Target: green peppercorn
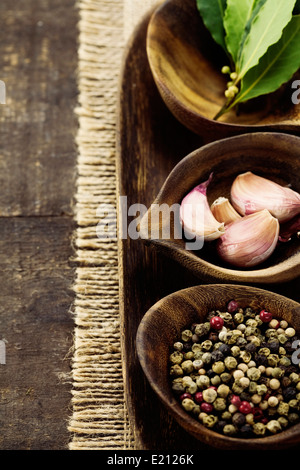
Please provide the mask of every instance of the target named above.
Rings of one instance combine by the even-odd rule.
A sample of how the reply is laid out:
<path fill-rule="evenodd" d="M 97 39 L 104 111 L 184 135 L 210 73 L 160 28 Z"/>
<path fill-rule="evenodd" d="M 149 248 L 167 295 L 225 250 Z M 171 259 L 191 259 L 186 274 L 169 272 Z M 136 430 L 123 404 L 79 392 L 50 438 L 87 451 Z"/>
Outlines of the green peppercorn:
<path fill-rule="evenodd" d="M 173 346 L 175 350 L 180 351 L 182 351 L 183 347 L 183 344 L 180 342 L 175 342 Z"/>
<path fill-rule="evenodd" d="M 226 369 L 232 370 L 236 368 L 237 366 L 237 360 L 232 356 L 227 356 L 224 361 Z"/>
<path fill-rule="evenodd" d="M 215 410 L 218 411 L 224 411 L 226 408 L 227 404 L 225 399 L 221 397 L 218 397 L 214 400 L 213 405 Z"/>
<path fill-rule="evenodd" d="M 195 404 L 193 400 L 189 398 L 184 398 L 186 399 L 183 399 L 181 403 L 183 408 L 187 411 L 189 412 L 192 411 L 195 406 Z"/>
<path fill-rule="evenodd" d="M 229 386 L 225 384 L 221 384 L 217 389 L 217 393 L 220 397 L 225 398 L 229 395 L 230 391 L 230 390 Z"/>
<path fill-rule="evenodd" d="M 208 340 L 205 340 L 201 345 L 203 350 L 208 351 L 211 349 L 213 344 L 212 341 Z"/>
<path fill-rule="evenodd" d="M 197 324 L 195 327 L 194 333 L 198 336 L 201 337 L 206 335 L 210 330 L 210 323 L 208 322 L 204 322 L 206 323 Z"/>
<path fill-rule="evenodd" d="M 192 338 L 193 334 L 191 330 L 187 329 L 182 332 L 181 337 L 183 342 L 189 342 Z"/>
<path fill-rule="evenodd" d="M 170 375 L 173 376 L 181 376 L 183 375 L 183 371 L 179 364 L 176 364 L 172 366 L 170 370 Z"/>
<path fill-rule="evenodd" d="M 191 351 L 187 351 L 189 352 L 184 353 L 184 360 L 189 360 L 194 359 L 194 353 Z"/>
<path fill-rule="evenodd" d="M 210 428 L 214 427 L 218 420 L 217 416 L 211 415 L 207 415 L 203 417 L 202 421 L 203 425 L 209 428 Z"/>
<path fill-rule="evenodd" d="M 209 388 L 203 391 L 203 399 L 208 403 L 213 403 L 214 401 L 217 397 L 217 392 L 213 388 Z"/>
<path fill-rule="evenodd" d="M 183 372 L 188 374 L 189 373 L 193 372 L 194 368 L 193 366 L 193 362 L 190 360 L 186 360 L 181 363 L 181 365 Z"/>
<path fill-rule="evenodd" d="M 225 370 L 225 365 L 222 361 L 218 361 L 216 362 L 212 365 L 212 369 L 215 373 L 219 375 L 220 374 L 222 374 Z"/>
<path fill-rule="evenodd" d="M 282 429 L 282 428 L 279 421 L 277 420 L 271 420 L 266 424 L 266 428 L 273 434 L 275 434 L 281 431 Z"/>
<path fill-rule="evenodd" d="M 278 367 L 275 367 L 272 371 L 272 377 L 279 379 L 279 378 L 283 377 L 284 373 L 284 370 Z"/>
<path fill-rule="evenodd" d="M 174 351 L 170 356 L 170 362 L 173 364 L 181 364 L 183 360 L 183 354 L 179 351 Z"/>
<path fill-rule="evenodd" d="M 277 411 L 279 415 L 288 416 L 289 410 L 289 404 L 285 402 L 281 401 L 278 406 Z"/>
<path fill-rule="evenodd" d="M 226 372 L 225 372 L 221 374 L 220 377 L 223 383 L 226 384 L 230 382 L 231 380 L 231 374 Z"/>
<path fill-rule="evenodd" d="M 237 432 L 237 428 L 232 424 L 226 424 L 223 429 L 223 433 L 226 435 L 231 436 L 236 434 Z"/>
<path fill-rule="evenodd" d="M 280 358 L 279 357 L 277 354 L 271 354 L 267 357 L 267 361 L 269 366 L 274 367 L 278 364 Z"/>
<path fill-rule="evenodd" d="M 254 433 L 257 435 L 261 435 L 259 436 L 265 435 L 266 430 L 266 426 L 262 423 L 258 422 L 259 423 L 255 423 L 252 428 Z"/>
<path fill-rule="evenodd" d="M 252 367 L 247 370 L 247 374 L 248 378 L 252 381 L 258 381 L 261 376 L 261 373 L 259 369 L 255 367 Z"/>

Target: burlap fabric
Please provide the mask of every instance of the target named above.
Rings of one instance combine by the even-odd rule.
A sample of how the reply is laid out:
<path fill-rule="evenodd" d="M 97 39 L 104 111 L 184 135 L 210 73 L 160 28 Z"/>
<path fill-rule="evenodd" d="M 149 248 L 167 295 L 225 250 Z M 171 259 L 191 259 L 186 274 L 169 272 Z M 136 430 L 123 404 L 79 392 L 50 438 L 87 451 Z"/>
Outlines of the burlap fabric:
<path fill-rule="evenodd" d="M 75 243 L 77 270 L 74 288 L 76 296 L 74 306 L 75 323 L 73 360 L 72 367 L 72 413 L 68 427 L 71 434 L 69 450 L 134 449 L 135 446 L 125 405 L 120 340 L 118 260 L 117 239 L 98 239 L 96 231 L 98 222 L 97 209 L 103 204 L 116 205 L 116 171 L 115 157 L 117 92 L 121 63 L 125 45 L 139 20 L 155 2 L 154 0 L 80 0 L 78 4 L 80 19 L 79 25 L 78 76 L 79 102 L 77 111 L 79 127 L 77 138 L 78 152 L 78 166 L 76 209 L 77 229 L 75 235 Z"/>

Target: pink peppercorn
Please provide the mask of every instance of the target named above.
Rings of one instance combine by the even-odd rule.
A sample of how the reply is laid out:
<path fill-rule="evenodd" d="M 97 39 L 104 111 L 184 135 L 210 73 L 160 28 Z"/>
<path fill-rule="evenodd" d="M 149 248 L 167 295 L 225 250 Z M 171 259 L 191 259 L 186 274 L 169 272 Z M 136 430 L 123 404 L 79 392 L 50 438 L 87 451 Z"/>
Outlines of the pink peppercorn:
<path fill-rule="evenodd" d="M 248 414 L 252 411 L 252 407 L 250 403 L 246 401 L 242 401 L 239 407 L 239 411 L 244 414 Z"/>
<path fill-rule="evenodd" d="M 213 328 L 215 330 L 220 330 L 222 329 L 224 324 L 224 320 L 220 317 L 219 316 L 215 316 L 211 318 L 210 323 L 211 328 Z"/>
<path fill-rule="evenodd" d="M 183 393 L 180 397 L 181 402 L 182 401 L 187 398 L 190 399 L 192 398 L 191 394 L 187 393 Z"/>
<path fill-rule="evenodd" d="M 231 404 L 232 404 L 238 408 L 241 404 L 241 400 L 239 396 L 235 395 L 233 395 L 231 399 Z"/>
<path fill-rule="evenodd" d="M 197 392 L 194 397 L 195 402 L 199 404 L 203 402 L 203 396 L 202 392 Z"/>
<path fill-rule="evenodd" d="M 208 403 L 205 402 L 201 403 L 200 407 L 201 411 L 205 412 L 206 413 L 211 413 L 213 410 L 213 405 L 209 403 Z"/>
<path fill-rule="evenodd" d="M 268 312 L 265 310 L 261 310 L 260 314 L 259 315 L 261 321 L 265 323 L 267 323 L 271 321 L 272 319 L 272 313 Z"/>
<path fill-rule="evenodd" d="M 235 300 L 231 300 L 228 304 L 227 306 L 227 310 L 229 313 L 233 313 L 239 308 L 239 304 Z"/>
<path fill-rule="evenodd" d="M 252 411 L 254 420 L 256 421 L 260 421 L 263 417 L 263 411 L 258 407 L 253 407 Z"/>

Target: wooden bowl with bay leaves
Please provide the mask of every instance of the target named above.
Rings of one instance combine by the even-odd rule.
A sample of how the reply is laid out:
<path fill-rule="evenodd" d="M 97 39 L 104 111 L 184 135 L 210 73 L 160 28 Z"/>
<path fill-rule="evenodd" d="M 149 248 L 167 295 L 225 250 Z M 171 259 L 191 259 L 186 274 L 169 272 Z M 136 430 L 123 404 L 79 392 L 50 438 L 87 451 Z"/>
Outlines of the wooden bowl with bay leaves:
<path fill-rule="evenodd" d="M 300 134 L 300 107 L 299 100 L 292 100 L 292 96 L 296 91 L 291 87 L 300 76 L 299 72 L 287 83 L 276 91 L 250 100 L 239 105 L 238 111 L 232 110 L 214 121 L 214 118 L 224 104 L 225 100 L 224 94 L 228 78 L 221 73 L 222 66 L 229 63 L 225 53 L 219 45 L 213 41 L 209 32 L 204 26 L 196 5 L 196 0 L 166 0 L 154 12 L 149 22 L 147 34 L 147 55 L 154 80 L 165 103 L 174 116 L 184 125 L 194 132 L 204 137 L 206 142 L 251 131 L 282 131 L 295 134 Z"/>
<path fill-rule="evenodd" d="M 288 134 L 272 132 L 237 135 L 209 143 L 195 150 L 180 161 L 173 169 L 167 178 L 159 193 L 140 222 L 140 235 L 143 242 L 173 259 L 199 278 L 207 282 L 229 282 L 253 284 L 281 283 L 289 281 L 300 276 L 300 240 L 295 236 L 288 242 L 278 244 L 270 257 L 262 263 L 251 268 L 237 268 L 223 262 L 217 255 L 215 241 L 204 242 L 204 246 L 199 250 L 195 250 L 193 246 L 188 246 L 179 221 L 179 208 L 183 198 L 197 185 L 207 180 L 212 172 L 213 176 L 207 191 L 207 198 L 210 205 L 219 197 L 230 198 L 230 188 L 237 175 L 248 171 L 274 181 L 283 186 L 288 186 L 300 193 L 300 138 Z M 164 212 L 165 208 L 169 208 L 169 213 Z"/>
<path fill-rule="evenodd" d="M 191 287 L 171 294 L 159 301 L 147 311 L 142 320 L 137 331 L 136 344 L 138 357 L 143 370 L 152 388 L 168 411 L 185 430 L 196 438 L 208 445 L 227 450 L 235 449 L 240 450 L 268 450 L 279 449 L 300 443 L 300 423 L 294 425 L 279 433 L 264 437 L 246 438 L 229 437 L 207 428 L 182 408 L 171 389 L 171 382 L 169 372 L 170 365 L 169 358 L 174 342 L 180 340 L 182 331 L 195 323 L 203 322 L 208 313 L 213 310 L 224 311 L 229 301 L 235 299 L 241 308 L 250 307 L 257 311 L 264 309 L 272 313 L 274 318 L 285 319 L 299 334 L 300 328 L 300 304 L 285 297 L 259 288 L 237 285 L 214 284 Z"/>

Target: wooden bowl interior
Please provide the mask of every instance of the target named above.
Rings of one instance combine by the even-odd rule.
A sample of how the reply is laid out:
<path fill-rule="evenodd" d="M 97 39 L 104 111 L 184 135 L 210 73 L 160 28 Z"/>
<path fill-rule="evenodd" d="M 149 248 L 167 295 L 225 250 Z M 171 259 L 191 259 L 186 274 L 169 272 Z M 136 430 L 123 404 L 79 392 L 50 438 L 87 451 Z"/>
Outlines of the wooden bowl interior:
<path fill-rule="evenodd" d="M 213 171 L 213 179 L 208 188 L 207 196 L 210 204 L 220 196 L 229 197 L 232 182 L 239 173 L 249 171 L 270 179 L 282 185 L 290 185 L 295 191 L 300 191 L 299 175 L 300 171 L 300 141 L 298 137 L 274 133 L 255 133 L 233 137 L 207 145 L 193 152 L 181 161 L 172 171 L 166 181 L 153 205 L 141 225 L 142 231 L 150 233 L 149 224 L 155 224 L 158 219 L 155 215 L 157 208 L 163 204 L 180 204 L 184 196 L 194 187 L 208 178 Z M 296 237 L 291 242 L 279 245 L 271 257 L 261 265 L 252 268 L 244 269 L 234 268 L 224 263 L 218 256 L 215 249 L 215 242 L 204 243 L 204 247 L 197 252 L 185 249 L 186 243 L 183 237 L 176 239 L 173 228 L 177 226 L 173 219 L 169 240 L 161 238 L 147 241 L 167 253 L 205 279 L 206 275 L 221 279 L 263 282 L 280 282 L 300 275 L 300 262 L 299 241 Z M 160 234 L 162 234 L 163 221 L 160 221 Z M 147 234 L 143 237 L 147 240 Z"/>
<path fill-rule="evenodd" d="M 137 335 L 136 342 L 138 356 L 144 372 L 150 384 L 168 410 L 183 427 L 195 437 L 213 446 L 229 449 L 241 449 L 245 448 L 270 449 L 275 445 L 284 446 L 295 444 L 300 441 L 300 423 L 274 436 L 250 439 L 232 438 L 224 436 L 206 428 L 182 409 L 171 390 L 168 368 L 169 364 L 169 358 L 174 342 L 180 338 L 181 331 L 195 322 L 201 322 L 211 310 L 217 309 L 224 310 L 228 302 L 233 299 L 237 300 L 242 308 L 249 306 L 257 310 L 264 308 L 273 313 L 274 317 L 287 320 L 299 333 L 300 329 L 300 305 L 295 302 L 277 294 L 260 289 L 245 286 L 216 284 L 214 285 L 198 286 L 182 290 L 162 299 L 147 312 L 140 324 Z"/>
<path fill-rule="evenodd" d="M 229 62 L 223 49 L 213 41 L 210 34 L 203 24 L 197 9 L 195 0 L 166 0 L 154 13 L 149 23 L 147 35 L 147 55 L 154 79 L 165 103 L 176 117 L 186 126 L 197 133 L 203 133 L 206 124 L 203 119 L 212 120 L 225 102 L 224 92 L 228 78 L 221 73 L 221 67 Z M 222 116 L 214 125 L 214 129 L 222 131 L 220 123 L 236 126 L 275 126 L 295 124 L 300 125 L 300 106 L 295 106 L 291 101 L 291 86 L 283 86 L 281 89 L 271 94 L 260 97 L 240 105 L 238 114 L 234 110 Z"/>

